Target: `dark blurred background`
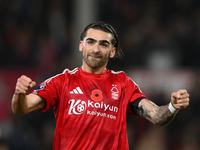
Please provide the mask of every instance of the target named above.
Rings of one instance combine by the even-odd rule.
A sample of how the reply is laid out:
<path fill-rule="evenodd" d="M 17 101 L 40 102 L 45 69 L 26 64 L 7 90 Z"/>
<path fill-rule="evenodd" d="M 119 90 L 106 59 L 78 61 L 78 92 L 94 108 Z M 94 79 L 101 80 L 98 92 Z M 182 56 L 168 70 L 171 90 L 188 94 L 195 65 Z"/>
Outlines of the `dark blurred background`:
<path fill-rule="evenodd" d="M 0 111 L 0 150 L 51 150 L 55 125 L 54 115 L 52 109 L 44 113 L 38 111 L 22 116 L 13 115 L 11 111 L 11 101 L 15 88 L 17 78 L 24 74 L 32 78 L 38 84 L 44 80 L 61 72 L 66 68 L 72 69 L 81 65 L 81 54 L 78 50 L 79 36 L 83 28 L 88 24 L 92 22 L 101 20 L 112 24 L 116 29 L 119 35 L 121 46 L 125 54 L 125 58 L 121 60 L 110 60 L 108 68 L 116 71 L 122 70 L 138 84 L 147 97 L 159 105 L 168 104 L 170 100 L 171 93 L 182 88 L 187 89 L 190 94 L 191 103 L 187 109 L 179 111 L 175 119 L 168 125 L 164 127 L 159 127 L 152 124 L 142 118 L 135 116 L 127 116 L 127 127 L 130 150 L 200 150 L 200 122 L 199 118 L 200 94 L 200 62 L 199 58 L 200 54 L 200 0 L 170 0 L 166 1 L 156 0 L 13 0 L 0 0 Z"/>

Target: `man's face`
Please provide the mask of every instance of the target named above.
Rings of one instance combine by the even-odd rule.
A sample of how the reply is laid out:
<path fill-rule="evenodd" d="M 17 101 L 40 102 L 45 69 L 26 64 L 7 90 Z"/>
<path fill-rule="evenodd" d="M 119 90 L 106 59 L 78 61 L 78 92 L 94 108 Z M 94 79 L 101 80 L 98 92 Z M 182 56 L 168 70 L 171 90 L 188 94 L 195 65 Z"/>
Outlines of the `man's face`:
<path fill-rule="evenodd" d="M 109 58 L 113 58 L 115 54 L 116 48 L 112 45 L 111 41 L 113 37 L 112 36 L 110 33 L 104 32 L 100 30 L 93 29 L 89 29 L 87 32 L 87 36 L 81 41 L 79 46 L 79 50 L 83 52 L 83 63 L 84 63 L 89 67 L 94 69 L 95 68 L 99 68 L 107 65 Z"/>

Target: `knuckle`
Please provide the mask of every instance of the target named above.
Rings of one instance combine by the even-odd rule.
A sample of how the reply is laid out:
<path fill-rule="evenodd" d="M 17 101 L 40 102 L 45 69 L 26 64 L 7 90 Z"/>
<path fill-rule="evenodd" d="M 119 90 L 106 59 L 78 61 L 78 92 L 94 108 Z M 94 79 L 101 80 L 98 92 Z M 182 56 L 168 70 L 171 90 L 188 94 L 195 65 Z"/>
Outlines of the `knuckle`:
<path fill-rule="evenodd" d="M 171 94 L 172 98 L 175 94 L 175 92 L 174 92 Z"/>
<path fill-rule="evenodd" d="M 28 76 L 22 75 L 21 74 L 21 78 L 26 78 Z"/>
<path fill-rule="evenodd" d="M 15 89 L 17 91 L 19 91 L 19 87 L 17 85 Z"/>
<path fill-rule="evenodd" d="M 30 78 L 24 75 L 23 74 L 20 78 L 25 81 L 29 83 L 32 81 Z"/>
<path fill-rule="evenodd" d="M 21 78 L 19 78 L 18 77 L 17 82 L 21 82 Z"/>

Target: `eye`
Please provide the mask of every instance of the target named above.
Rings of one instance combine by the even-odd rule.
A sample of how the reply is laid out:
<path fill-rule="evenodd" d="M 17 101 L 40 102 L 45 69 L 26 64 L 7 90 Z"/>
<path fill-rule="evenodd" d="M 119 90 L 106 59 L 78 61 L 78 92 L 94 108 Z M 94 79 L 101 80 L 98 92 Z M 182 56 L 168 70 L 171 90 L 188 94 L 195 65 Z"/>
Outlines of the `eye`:
<path fill-rule="evenodd" d="M 101 43 L 100 45 L 106 48 L 110 46 L 109 45 L 108 43 Z"/>
<path fill-rule="evenodd" d="M 90 45 L 93 45 L 94 43 L 94 41 L 90 41 L 92 40 L 86 42 Z"/>

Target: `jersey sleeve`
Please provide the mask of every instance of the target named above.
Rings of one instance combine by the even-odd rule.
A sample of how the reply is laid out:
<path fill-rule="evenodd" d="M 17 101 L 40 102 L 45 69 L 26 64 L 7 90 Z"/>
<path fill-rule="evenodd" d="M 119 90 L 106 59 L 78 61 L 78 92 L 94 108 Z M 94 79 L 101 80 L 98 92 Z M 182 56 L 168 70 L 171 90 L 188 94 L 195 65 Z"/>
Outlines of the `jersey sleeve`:
<path fill-rule="evenodd" d="M 127 95 L 129 95 L 128 100 L 129 98 L 129 100 L 128 104 L 130 104 L 135 102 L 135 101 L 139 99 L 146 98 L 146 97 L 140 89 L 138 85 L 132 80 L 128 77 L 127 78 L 127 85 L 126 87 Z M 128 107 L 130 106 L 128 105 L 127 112 L 127 113 L 131 115 L 135 115 L 134 111 L 130 108 L 132 107 Z"/>
<path fill-rule="evenodd" d="M 60 90 L 60 84 L 62 80 L 61 81 L 61 76 L 55 76 L 57 77 L 53 77 L 48 79 L 40 84 L 32 93 L 33 93 L 45 99 L 46 103 L 45 109 L 40 110 L 44 112 L 51 108 L 55 109 L 57 105 L 59 99 L 58 96 L 60 94 L 58 94 Z"/>

